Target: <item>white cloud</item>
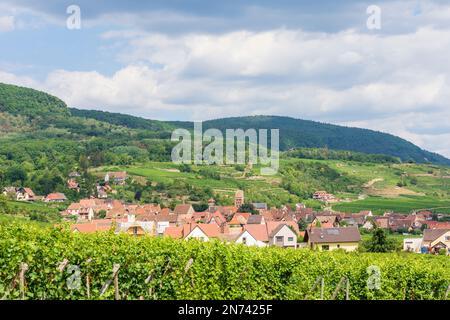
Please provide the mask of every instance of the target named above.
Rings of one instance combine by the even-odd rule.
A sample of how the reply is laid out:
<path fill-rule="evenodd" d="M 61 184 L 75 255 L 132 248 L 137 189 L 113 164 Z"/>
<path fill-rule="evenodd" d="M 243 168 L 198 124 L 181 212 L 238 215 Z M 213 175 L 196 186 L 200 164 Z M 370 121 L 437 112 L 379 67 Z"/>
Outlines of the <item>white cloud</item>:
<path fill-rule="evenodd" d="M 15 17 L 13 16 L 0 16 L 0 32 L 4 32 L 13 31 L 15 28 Z"/>
<path fill-rule="evenodd" d="M 298 30 L 280 29 L 262 32 L 238 31 L 218 35 L 206 34 L 166 35 L 132 31 L 116 31 L 103 34 L 103 41 L 117 43 L 118 57 L 125 66 L 109 77 L 96 72 L 53 71 L 39 84 L 27 78 L 14 78 L 12 74 L 0 73 L 0 80 L 27 83 L 46 90 L 62 98 L 71 106 L 115 111 L 160 119 L 205 119 L 236 115 L 267 114 L 283 115 L 371 128 L 399 135 L 425 148 L 450 156 L 448 140 L 450 127 L 440 126 L 439 132 L 432 132 L 435 125 L 450 117 L 448 102 L 450 98 L 450 66 L 447 61 L 450 50 L 450 31 L 426 27 L 411 33 L 387 35 L 369 34 L 351 30 L 335 33 L 315 33 Z M 420 133 L 416 128 L 423 128 L 429 131 Z"/>

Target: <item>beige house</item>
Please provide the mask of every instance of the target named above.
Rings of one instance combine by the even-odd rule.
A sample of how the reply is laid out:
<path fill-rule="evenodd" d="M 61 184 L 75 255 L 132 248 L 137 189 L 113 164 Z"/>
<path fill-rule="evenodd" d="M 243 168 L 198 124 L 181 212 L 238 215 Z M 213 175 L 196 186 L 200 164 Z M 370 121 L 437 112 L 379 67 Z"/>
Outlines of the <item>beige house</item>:
<path fill-rule="evenodd" d="M 347 251 L 352 251 L 357 250 L 361 237 L 359 231 L 357 227 L 344 227 L 340 228 L 312 228 L 307 231 L 303 240 L 308 243 L 308 246 L 312 249 L 316 249 L 322 251 L 330 251 L 340 249 Z"/>
<path fill-rule="evenodd" d="M 447 251 L 447 255 L 450 255 L 450 229 L 425 229 L 423 235 L 423 241 L 422 243 L 424 247 L 427 247 L 430 253 L 438 253 L 441 249 L 445 249 Z"/>

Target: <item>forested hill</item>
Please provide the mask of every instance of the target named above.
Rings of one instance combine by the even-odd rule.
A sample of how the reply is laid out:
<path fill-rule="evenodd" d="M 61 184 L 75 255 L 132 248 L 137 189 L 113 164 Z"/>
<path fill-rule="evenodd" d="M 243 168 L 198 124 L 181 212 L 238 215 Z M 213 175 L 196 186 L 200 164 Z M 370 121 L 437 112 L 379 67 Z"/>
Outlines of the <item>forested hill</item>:
<path fill-rule="evenodd" d="M 419 163 L 430 163 L 450 165 L 450 160 L 438 154 L 426 151 L 407 141 L 393 135 L 366 129 L 354 128 L 286 117 L 274 116 L 251 116 L 247 117 L 236 117 L 212 120 L 203 123 L 203 129 L 216 128 L 224 132 L 226 128 L 259 129 L 267 129 L 278 128 L 280 131 L 280 149 L 285 151 L 296 148 L 326 148 L 338 150 L 346 150 L 366 153 L 371 154 L 382 154 L 400 158 L 403 161 L 411 161 Z M 188 128 L 192 127 L 192 124 L 181 122 L 173 122 L 173 124 L 177 124 Z"/>
<path fill-rule="evenodd" d="M 36 90 L 0 83 L 0 134 L 5 138 L 14 134 L 21 134 L 21 142 L 29 138 L 44 140 L 48 138 L 58 138 L 62 144 L 62 138 L 74 141 L 86 141 L 91 138 L 96 138 L 97 145 L 101 140 L 102 148 L 96 146 L 97 150 L 107 148 L 108 153 L 114 147 L 131 145 L 135 148 L 142 148 L 144 144 L 157 148 L 166 150 L 170 145 L 168 140 L 173 129 L 178 127 L 191 128 L 192 122 L 169 122 L 150 120 L 123 114 L 68 108 L 64 102 L 56 97 Z M 228 128 L 280 129 L 280 147 L 283 151 L 298 148 L 325 148 L 337 150 L 346 150 L 374 154 L 381 154 L 397 157 L 404 161 L 450 165 L 450 160 L 440 155 L 426 151 L 401 138 L 388 134 L 365 129 L 352 128 L 286 117 L 272 116 L 254 116 L 219 119 L 203 122 L 204 129 L 217 128 L 223 131 Z M 13 140 L 16 145 L 19 141 L 16 135 Z M 159 146 L 156 145 L 155 139 L 159 139 Z"/>

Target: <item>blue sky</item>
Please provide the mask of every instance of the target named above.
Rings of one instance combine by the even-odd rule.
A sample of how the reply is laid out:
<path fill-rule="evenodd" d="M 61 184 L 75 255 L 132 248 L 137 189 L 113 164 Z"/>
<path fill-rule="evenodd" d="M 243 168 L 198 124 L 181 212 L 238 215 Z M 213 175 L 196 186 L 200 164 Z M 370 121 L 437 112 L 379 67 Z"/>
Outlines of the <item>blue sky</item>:
<path fill-rule="evenodd" d="M 213 1 L 193 0 L 165 1 L 56 1 L 0 0 L 0 82 L 13 83 L 47 91 L 60 97 L 73 107 L 106 110 L 165 120 L 200 120 L 228 116 L 263 114 L 284 115 L 345 125 L 363 127 L 396 134 L 427 149 L 450 157 L 450 63 L 450 3 L 441 0 L 363 1 Z M 66 27 L 67 7 L 74 4 L 81 8 L 81 30 L 70 30 Z M 366 24 L 369 15 L 366 11 L 373 4 L 381 9 L 381 29 L 369 30 Z"/>

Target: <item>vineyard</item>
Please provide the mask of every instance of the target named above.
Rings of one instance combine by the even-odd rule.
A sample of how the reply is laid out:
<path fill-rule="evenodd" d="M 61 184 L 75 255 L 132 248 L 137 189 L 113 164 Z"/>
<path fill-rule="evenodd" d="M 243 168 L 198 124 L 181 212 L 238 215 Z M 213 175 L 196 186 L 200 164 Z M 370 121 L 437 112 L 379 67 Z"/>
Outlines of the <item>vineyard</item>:
<path fill-rule="evenodd" d="M 180 241 L 163 238 L 141 238 L 107 232 L 89 235 L 72 233 L 63 228 L 44 228 L 15 223 L 0 224 L 0 298 L 5 299 L 207 299 L 319 299 L 322 295 L 324 299 L 368 299 L 445 299 L 450 283 L 450 261 L 449 257 L 412 254 L 378 254 L 334 252 L 330 253 L 319 253 L 307 249 L 289 250 L 274 248 L 254 248 L 217 242 Z M 380 274 L 379 286 L 369 286 L 372 276 L 367 268 L 379 268 Z"/>

